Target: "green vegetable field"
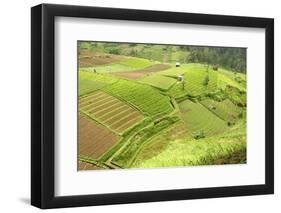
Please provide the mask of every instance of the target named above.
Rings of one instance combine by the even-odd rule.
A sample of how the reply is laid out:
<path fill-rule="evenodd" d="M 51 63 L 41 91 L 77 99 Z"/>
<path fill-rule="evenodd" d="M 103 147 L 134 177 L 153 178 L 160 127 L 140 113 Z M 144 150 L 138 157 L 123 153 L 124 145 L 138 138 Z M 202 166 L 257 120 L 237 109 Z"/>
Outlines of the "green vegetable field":
<path fill-rule="evenodd" d="M 78 41 L 78 158 L 79 170 L 108 169 L 148 168 L 206 165 L 237 164 L 247 163 L 246 152 L 247 148 L 246 135 L 247 84 L 246 71 L 246 49 L 240 48 L 207 47 L 121 43 Z"/>

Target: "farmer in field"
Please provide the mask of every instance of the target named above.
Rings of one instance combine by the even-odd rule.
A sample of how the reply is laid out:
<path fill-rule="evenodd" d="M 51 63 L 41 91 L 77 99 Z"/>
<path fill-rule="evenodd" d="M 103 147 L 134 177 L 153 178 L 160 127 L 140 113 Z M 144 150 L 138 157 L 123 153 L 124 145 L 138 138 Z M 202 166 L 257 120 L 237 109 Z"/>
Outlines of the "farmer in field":
<path fill-rule="evenodd" d="M 184 90 L 185 83 L 184 74 L 180 74 L 178 77 L 178 83 L 182 83 L 182 89 Z"/>

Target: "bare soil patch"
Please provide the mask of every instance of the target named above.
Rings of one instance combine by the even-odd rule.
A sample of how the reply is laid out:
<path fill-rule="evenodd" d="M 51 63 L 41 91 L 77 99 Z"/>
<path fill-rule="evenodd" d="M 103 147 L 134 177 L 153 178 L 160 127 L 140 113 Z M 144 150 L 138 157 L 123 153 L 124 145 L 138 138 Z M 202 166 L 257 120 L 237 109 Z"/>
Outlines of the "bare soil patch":
<path fill-rule="evenodd" d="M 79 161 L 79 166 L 78 170 L 93 170 L 102 169 L 96 166 L 96 165 L 84 162 Z"/>
<path fill-rule="evenodd" d="M 90 67 L 107 64 L 117 62 L 123 60 L 124 58 L 123 56 L 107 54 L 98 54 L 94 52 L 87 50 L 80 50 L 79 53 L 79 67 Z"/>
<path fill-rule="evenodd" d="M 141 116 L 137 116 L 139 117 L 135 117 L 123 124 L 118 127 L 117 131 L 122 132 L 134 124 L 142 120 L 144 118 Z"/>
<path fill-rule="evenodd" d="M 130 79 L 138 79 L 150 73 L 156 72 L 168 69 L 170 68 L 170 65 L 164 64 L 157 64 L 146 68 L 134 71 L 126 72 L 117 72 L 111 73 L 114 75 L 125 78 Z"/>
<path fill-rule="evenodd" d="M 118 136 L 114 134 L 108 129 L 81 115 L 79 117 L 79 154 L 82 155 L 87 156 L 94 159 L 97 159 L 106 152 L 117 142 L 119 138 Z"/>

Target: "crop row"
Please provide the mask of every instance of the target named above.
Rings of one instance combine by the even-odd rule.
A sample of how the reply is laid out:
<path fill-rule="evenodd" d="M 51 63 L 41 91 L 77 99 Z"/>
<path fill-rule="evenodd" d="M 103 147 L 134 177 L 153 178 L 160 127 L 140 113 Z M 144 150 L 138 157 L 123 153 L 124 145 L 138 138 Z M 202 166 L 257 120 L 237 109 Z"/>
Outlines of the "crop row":
<path fill-rule="evenodd" d="M 156 74 L 152 75 L 150 75 L 141 79 L 140 78 L 140 82 L 146 83 L 147 84 L 164 90 L 168 90 L 170 87 L 176 83 L 176 79 L 174 78 L 164 76 Z"/>
<path fill-rule="evenodd" d="M 141 113 L 127 104 L 112 96 L 102 91 L 98 91 L 93 93 L 86 97 L 81 98 L 79 102 L 79 111 L 84 113 L 108 127 L 117 133 L 121 134 L 127 129 L 134 125 L 136 123 L 143 119 L 143 117 Z"/>
<path fill-rule="evenodd" d="M 168 75 L 166 74 L 164 75 L 170 76 L 177 75 L 174 73 L 179 73 L 178 75 L 184 74 L 184 82 L 178 83 L 173 86 L 168 92 L 170 95 L 176 98 L 186 95 L 196 96 L 201 94 L 203 93 L 215 91 L 217 88 L 217 73 L 213 71 L 206 72 L 206 69 L 202 67 L 202 69 L 194 69 L 178 68 L 178 70 Z M 175 69 L 174 67 L 173 70 Z"/>
<path fill-rule="evenodd" d="M 121 153 L 120 153 L 111 160 L 115 163 L 116 163 L 124 168 L 130 167 L 131 164 L 137 155 L 142 146 L 154 136 L 163 130 L 167 128 L 180 119 L 177 117 L 166 117 L 164 118 L 163 118 L 157 122 L 153 123 L 151 123 L 130 137 L 126 144 Z M 153 151 L 152 149 L 151 152 Z"/>
<path fill-rule="evenodd" d="M 116 82 L 118 79 L 111 76 L 99 74 L 98 73 L 82 71 L 84 69 L 80 69 L 78 73 L 79 77 L 78 86 L 78 90 L 79 96 L 82 96 L 90 93 L 100 89 L 109 84 Z"/>
<path fill-rule="evenodd" d="M 103 88 L 103 90 L 125 101 L 126 101 L 135 106 L 145 114 L 151 116 L 172 112 L 173 108 L 170 102 L 169 97 L 161 94 L 158 90 L 151 87 L 143 84 L 125 80 L 120 80 L 113 84 Z"/>
<path fill-rule="evenodd" d="M 142 162 L 157 155 L 165 150 L 169 144 L 176 140 L 181 139 L 192 139 L 192 137 L 189 132 L 184 122 L 182 121 L 178 121 L 166 129 L 165 129 L 161 131 L 145 143 L 137 155 L 137 156 L 131 167 L 135 167 L 135 165 L 137 165 Z"/>
<path fill-rule="evenodd" d="M 174 68 L 159 72 L 162 75 L 176 78 L 180 75 L 184 74 L 185 81 L 185 85 L 179 84 L 174 85 L 169 91 L 170 95 L 177 98 L 186 95 L 196 96 L 208 92 L 213 92 L 220 88 L 224 89 L 228 85 L 235 87 L 242 91 L 246 91 L 246 79 L 245 74 L 238 73 L 234 74 L 235 73 L 220 68 L 219 71 L 213 71 L 209 66 L 209 69 L 206 65 L 198 64 L 185 64 L 180 67 Z M 205 78 L 209 78 L 208 83 L 204 85 Z M 241 82 L 234 79 L 239 78 Z"/>
<path fill-rule="evenodd" d="M 199 103 L 195 103 L 189 100 L 187 100 L 179 104 L 179 107 L 182 114 L 182 117 L 186 124 L 188 129 L 194 134 L 202 133 L 206 136 L 216 135 L 222 133 L 228 129 L 226 122 L 207 109 Z"/>
<path fill-rule="evenodd" d="M 241 110 L 237 106 L 233 104 L 230 100 L 226 99 L 220 102 L 215 101 L 211 99 L 206 99 L 199 102 L 203 105 L 218 116 L 226 121 L 232 121 L 236 119 L 238 115 Z"/>

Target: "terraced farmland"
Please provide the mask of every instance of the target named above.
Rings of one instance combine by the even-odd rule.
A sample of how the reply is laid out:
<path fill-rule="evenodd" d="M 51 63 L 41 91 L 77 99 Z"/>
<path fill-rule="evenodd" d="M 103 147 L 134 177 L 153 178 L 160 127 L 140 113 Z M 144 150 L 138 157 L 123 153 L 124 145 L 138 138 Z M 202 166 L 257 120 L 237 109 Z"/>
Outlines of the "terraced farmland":
<path fill-rule="evenodd" d="M 186 100 L 179 104 L 179 107 L 182 114 L 182 117 L 185 122 L 188 129 L 194 134 L 200 133 L 202 131 L 206 136 L 210 136 L 215 135 L 222 133 L 228 129 L 226 122 L 218 117 L 213 113 L 211 112 L 199 103 L 195 103 L 189 100 Z"/>
<path fill-rule="evenodd" d="M 84 49 L 81 49 L 79 53 L 79 67 L 81 68 L 98 66 L 101 65 L 108 64 L 124 60 L 124 58 L 123 56 L 108 54 L 100 53 L 95 53 L 95 52 Z"/>
<path fill-rule="evenodd" d="M 128 102 L 133 105 L 140 110 L 145 114 L 149 116 L 154 116 L 166 114 L 172 112 L 173 110 L 169 97 L 163 95 L 157 90 L 147 85 L 125 80 L 120 80 L 113 84 L 103 88 L 103 90 L 123 100 Z"/>
<path fill-rule="evenodd" d="M 102 74 L 91 72 L 85 71 L 84 69 L 80 69 L 79 72 L 79 81 L 80 79 L 83 80 L 85 79 L 90 80 L 96 82 L 100 82 L 108 84 L 111 84 L 119 80 L 117 79 L 119 78 L 115 78 L 114 76 L 106 74 Z M 81 86 L 83 86 L 82 84 Z"/>
<path fill-rule="evenodd" d="M 141 168 L 157 168 L 166 167 L 185 166 L 204 165 L 229 164 L 242 164 L 246 163 L 246 147 L 245 138 L 235 137 L 222 138 L 218 137 L 211 137 L 207 139 L 203 139 L 199 142 L 195 140 L 179 140 L 173 143 L 170 143 L 164 151 L 157 155 L 151 158 L 142 161 L 134 165 L 134 167 Z"/>
<path fill-rule="evenodd" d="M 145 160 L 149 159 L 156 156 L 166 149 L 169 144 L 173 141 L 177 140 L 178 139 L 192 139 L 192 135 L 189 132 L 184 122 L 180 121 L 168 128 L 160 132 L 154 137 L 150 140 L 146 142 L 139 152 L 136 159 L 135 160 L 131 166 L 132 167 L 136 167 L 140 164 Z"/>
<path fill-rule="evenodd" d="M 86 156 L 92 158 L 97 159 L 103 154 L 107 151 L 118 141 L 119 137 L 108 129 L 98 124 L 92 120 L 84 116 L 79 115 L 79 130 L 78 134 L 79 140 L 79 155 Z"/>
<path fill-rule="evenodd" d="M 246 81 L 246 75 L 242 73 L 236 72 L 232 72 L 228 70 L 224 69 L 220 68 L 222 69 L 219 69 L 220 73 L 224 74 L 225 75 L 229 78 L 234 80 L 236 76 L 237 77 L 239 77 L 242 79 L 240 80 Z"/>
<path fill-rule="evenodd" d="M 171 117 L 165 117 L 161 119 L 154 122 L 150 123 L 143 128 L 139 129 L 139 131 L 134 132 L 127 142 L 125 146 L 122 148 L 124 148 L 121 153 L 116 156 L 114 156 L 111 162 L 113 162 L 118 165 L 124 168 L 130 168 L 134 160 L 137 156 L 140 149 L 144 145 L 151 139 L 159 133 L 163 131 L 171 126 L 175 123 L 179 121 L 179 118 L 175 116 Z"/>
<path fill-rule="evenodd" d="M 121 134 L 127 129 L 131 127 L 143 119 L 142 114 L 137 110 L 120 100 L 106 93 L 101 91 L 97 91 L 88 95 L 84 97 L 79 100 L 79 111 L 87 115 L 93 119 L 97 121 L 106 126 L 113 131 L 119 134 Z"/>
<path fill-rule="evenodd" d="M 164 64 L 157 64 L 150 66 L 143 69 L 135 70 L 134 72 L 128 71 L 130 72 L 116 72 L 112 73 L 113 75 L 121 77 L 128 79 L 138 79 L 152 73 L 158 72 L 170 68 L 170 65 Z"/>
<path fill-rule="evenodd" d="M 152 86 L 163 90 L 167 90 L 173 86 L 175 84 L 177 80 L 174 78 L 164 76 L 155 74 L 154 75 L 150 75 L 139 80 L 141 82 Z"/>
<path fill-rule="evenodd" d="M 79 86 L 79 96 L 85 95 L 86 94 L 100 89 L 107 85 L 106 83 L 96 81 L 85 79 L 80 79 L 78 84 L 82 86 Z"/>
<path fill-rule="evenodd" d="M 107 73 L 133 71 L 146 68 L 151 66 L 157 63 L 158 62 L 155 62 L 145 59 L 130 57 L 124 57 L 124 59 L 119 61 L 108 64 L 101 65 L 97 66 L 89 67 L 84 67 L 83 70 L 88 71 L 94 71 L 98 73 Z"/>
<path fill-rule="evenodd" d="M 97 166 L 93 164 L 88 163 L 80 161 L 79 162 L 78 169 L 81 170 L 91 170 L 102 169 Z"/>
<path fill-rule="evenodd" d="M 209 84 L 206 86 L 203 85 L 204 78 L 207 76 L 199 76 L 195 78 L 197 79 L 191 79 L 193 78 L 191 74 L 185 81 L 185 85 L 184 86 L 181 84 L 176 84 L 169 90 L 168 95 L 169 93 L 172 97 L 179 98 L 187 95 L 192 96 L 198 96 L 202 94 L 215 91 L 217 86 L 217 82 L 216 77 L 215 75 L 210 75 L 209 73 Z M 197 75 L 196 73 L 195 76 Z"/>
<path fill-rule="evenodd" d="M 226 121 L 232 121 L 236 120 L 238 115 L 241 111 L 241 109 L 235 105 L 229 100 L 227 99 L 220 102 L 212 100 L 213 99 L 206 99 L 199 102 L 215 114 L 222 119 Z"/>
<path fill-rule="evenodd" d="M 184 86 L 182 83 L 178 84 L 175 84 L 168 92 L 168 94 L 176 98 L 178 98 L 187 95 L 193 96 L 197 96 L 202 94 L 204 93 L 216 91 L 217 87 L 217 72 L 211 70 L 207 72 L 205 66 L 201 65 L 195 65 L 193 64 L 189 66 L 185 66 L 178 68 L 174 68 L 164 71 L 160 72 L 162 75 L 176 78 L 178 76 L 183 74 L 184 76 Z M 204 83 L 205 78 L 208 78 L 208 82 L 205 86 Z"/>
<path fill-rule="evenodd" d="M 170 69 L 163 71 L 159 72 L 159 74 L 172 77 L 176 77 L 181 74 L 184 74 L 189 71 L 195 71 L 201 73 L 202 71 L 206 72 L 207 71 L 207 67 L 205 65 L 196 63 L 190 63 L 188 64 L 184 64 L 179 67 L 174 67 Z M 209 71 L 212 71 L 210 68 Z"/>
<path fill-rule="evenodd" d="M 118 79 L 115 78 L 110 76 L 99 74 L 90 72 L 82 71 L 83 70 L 79 71 L 79 75 L 78 90 L 79 96 L 82 96 L 94 91 L 98 90 L 109 84 L 116 82 Z"/>
<path fill-rule="evenodd" d="M 78 143 L 78 157 L 77 166 L 79 170 L 150 168 L 177 166 L 210 165 L 246 163 L 246 112 L 247 104 L 246 75 L 246 51 L 242 48 L 181 46 L 175 45 L 123 43 L 88 41 L 78 41 L 78 110 L 79 114 Z"/>
<path fill-rule="evenodd" d="M 234 87 L 237 88 L 242 91 L 246 91 L 246 86 L 244 81 L 240 81 L 242 82 L 240 83 L 233 79 L 235 78 L 233 74 L 226 74 L 226 70 L 225 72 L 219 72 L 218 75 L 218 87 L 224 89 L 229 85 Z M 241 78 L 243 78 L 242 76 Z M 230 76 L 232 77 L 229 77 Z"/>

